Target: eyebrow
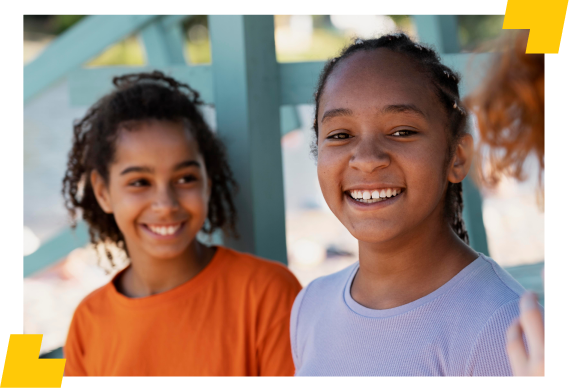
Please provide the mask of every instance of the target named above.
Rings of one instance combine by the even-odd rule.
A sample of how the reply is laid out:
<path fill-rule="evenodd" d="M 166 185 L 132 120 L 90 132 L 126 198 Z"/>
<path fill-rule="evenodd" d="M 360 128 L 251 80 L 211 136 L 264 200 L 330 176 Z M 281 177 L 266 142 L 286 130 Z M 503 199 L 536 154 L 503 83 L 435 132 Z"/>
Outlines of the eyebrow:
<path fill-rule="evenodd" d="M 389 105 L 384 107 L 379 111 L 383 114 L 396 113 L 408 113 L 417 114 L 423 117 L 427 116 L 416 106 L 412 104 L 397 104 L 395 105 Z"/>
<path fill-rule="evenodd" d="M 352 110 L 345 108 L 335 108 L 337 109 L 332 109 L 325 112 L 322 117 L 321 122 L 322 124 L 326 119 L 330 119 L 334 117 L 345 116 L 349 116 L 353 115 L 353 114 Z"/>
<path fill-rule="evenodd" d="M 380 111 L 381 114 L 400 113 L 407 113 L 416 114 L 426 118 L 426 115 L 416 106 L 412 104 L 396 104 L 394 105 L 390 105 L 383 107 Z M 326 119 L 330 119 L 334 117 L 345 116 L 349 116 L 353 115 L 353 111 L 349 109 L 345 108 L 337 108 L 326 111 L 323 115 L 321 122 L 322 124 Z"/>
<path fill-rule="evenodd" d="M 133 167 L 128 167 L 123 170 L 120 174 L 120 175 L 124 175 L 129 173 L 136 172 L 150 173 L 153 172 L 153 169 L 149 167 L 145 166 L 131 166 Z M 174 167 L 174 171 L 176 171 L 182 169 L 186 167 L 193 166 L 200 167 L 200 163 L 194 160 L 188 160 L 182 162 L 178 164 Z"/>

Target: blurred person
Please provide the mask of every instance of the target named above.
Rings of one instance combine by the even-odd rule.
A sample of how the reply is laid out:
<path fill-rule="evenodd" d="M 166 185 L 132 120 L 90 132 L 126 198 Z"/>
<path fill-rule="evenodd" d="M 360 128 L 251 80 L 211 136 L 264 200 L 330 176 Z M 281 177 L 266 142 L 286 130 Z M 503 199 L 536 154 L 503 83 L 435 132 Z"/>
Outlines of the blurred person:
<path fill-rule="evenodd" d="M 520 181 L 525 179 L 523 166 L 528 156 L 535 155 L 539 162 L 539 199 L 543 200 L 544 142 L 544 54 L 525 54 L 529 32 L 525 30 L 507 34 L 498 46 L 501 53 L 494 63 L 481 86 L 471 95 L 465 99 L 466 104 L 476 115 L 480 136 L 478 148 L 478 175 L 482 184 L 491 187 L 495 186 L 502 176 L 510 176 Z M 520 305 L 521 316 L 513 322 L 508 331 L 507 349 L 514 375 L 544 376 L 544 325 L 540 307 L 534 294 L 528 293 L 521 298 Z M 523 334 L 527 340 L 529 354 L 524 344 Z M 482 163 L 487 163 L 490 168 L 484 169 Z"/>
<path fill-rule="evenodd" d="M 473 137 L 467 132 L 468 115 L 460 99 L 458 74 L 443 64 L 435 51 L 413 41 L 403 33 L 366 40 L 358 39 L 327 63 L 322 72 L 315 96 L 315 148 L 318 177 L 324 198 L 334 214 L 359 242 L 359 262 L 337 273 L 314 280 L 296 298 L 291 317 L 291 342 L 297 375 L 403 376 L 420 375 L 487 376 L 512 374 L 506 351 L 506 329 L 519 316 L 518 303 L 525 289 L 492 259 L 471 249 L 463 219 L 462 180 L 467 176 L 473 154 Z"/>
<path fill-rule="evenodd" d="M 131 263 L 107 284 L 88 295 L 79 305 L 74 314 L 64 349 L 66 376 L 224 376 L 293 375 L 294 369 L 288 333 L 292 304 L 301 287 L 294 275 L 281 264 L 219 246 L 206 246 L 195 239 L 199 231 L 210 233 L 220 229 L 235 234 L 236 211 L 233 201 L 236 186 L 221 142 L 207 125 L 198 109 L 202 103 L 193 89 L 159 72 L 124 75 L 113 79 L 115 89 L 92 106 L 83 118 L 74 125 L 74 136 L 63 187 L 66 204 L 74 220 L 79 213 L 88 224 L 91 244 L 110 243 L 124 249 Z"/>

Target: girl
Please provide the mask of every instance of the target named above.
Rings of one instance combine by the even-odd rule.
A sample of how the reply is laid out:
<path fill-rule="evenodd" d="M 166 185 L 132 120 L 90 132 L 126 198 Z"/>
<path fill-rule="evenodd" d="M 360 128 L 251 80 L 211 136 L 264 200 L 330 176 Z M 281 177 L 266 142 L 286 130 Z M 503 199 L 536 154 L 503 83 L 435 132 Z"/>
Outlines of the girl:
<path fill-rule="evenodd" d="M 318 177 L 325 200 L 333 212 L 359 242 L 359 262 L 338 273 L 313 281 L 296 299 L 291 318 L 291 339 L 297 375 L 511 375 L 505 349 L 505 335 L 508 325 L 518 314 L 518 301 L 523 288 L 491 259 L 470 249 L 461 213 L 463 208 L 461 182 L 466 176 L 472 159 L 473 139 L 466 131 L 467 115 L 460 101 L 457 74 L 442 64 L 433 50 L 415 43 L 402 33 L 369 40 L 358 39 L 324 67 L 315 96 L 315 129 Z"/>
<path fill-rule="evenodd" d="M 67 376 L 92 375 L 292 375 L 294 371 L 288 335 L 290 312 L 294 299 L 301 287 L 295 277 L 282 265 L 223 247 L 207 247 L 196 240 L 199 230 L 210 233 L 218 229 L 234 231 L 236 213 L 232 198 L 235 185 L 222 145 L 206 124 L 198 109 L 201 103 L 197 92 L 159 72 L 121 76 L 113 80 L 116 90 L 99 100 L 74 127 L 74 138 L 63 187 L 67 207 L 73 217 L 79 212 L 88 224 L 92 243 L 113 243 L 125 250 L 131 264 L 115 276 L 110 283 L 93 292 L 80 303 L 73 317 L 64 351 L 67 360 L 65 372 Z"/>

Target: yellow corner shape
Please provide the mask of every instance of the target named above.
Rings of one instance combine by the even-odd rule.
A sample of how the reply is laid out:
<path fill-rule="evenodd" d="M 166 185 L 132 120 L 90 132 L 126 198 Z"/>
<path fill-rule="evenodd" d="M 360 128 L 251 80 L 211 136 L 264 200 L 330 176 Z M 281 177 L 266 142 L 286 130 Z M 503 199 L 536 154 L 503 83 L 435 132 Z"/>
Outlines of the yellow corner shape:
<path fill-rule="evenodd" d="M 544 0 L 540 1 L 530 0 L 508 0 L 506 12 L 504 20 L 503 29 L 529 29 L 530 31 L 526 52 L 528 54 L 558 53 L 561 39 L 567 6 L 569 0 Z"/>
<path fill-rule="evenodd" d="M 39 355 L 43 334 L 11 334 L 9 342 L 0 387 L 61 387 L 65 364 L 65 359 L 39 359 Z"/>

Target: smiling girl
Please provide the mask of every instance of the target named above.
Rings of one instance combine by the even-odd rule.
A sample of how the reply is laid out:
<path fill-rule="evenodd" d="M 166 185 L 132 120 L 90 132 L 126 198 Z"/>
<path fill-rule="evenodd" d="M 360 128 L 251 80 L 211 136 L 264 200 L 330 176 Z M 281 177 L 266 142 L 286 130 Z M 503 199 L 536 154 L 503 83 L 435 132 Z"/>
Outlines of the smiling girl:
<path fill-rule="evenodd" d="M 112 243 L 126 251 L 130 264 L 108 283 L 85 298 L 75 311 L 64 350 L 67 376 L 158 375 L 292 375 L 294 370 L 288 333 L 291 306 L 301 287 L 295 277 L 283 265 L 219 246 L 205 246 L 195 238 L 199 231 L 234 230 L 236 213 L 232 198 L 235 185 L 222 145 L 207 125 L 198 109 L 201 104 L 198 94 L 189 87 L 158 72 L 122 76 L 114 79 L 115 91 L 99 100 L 74 127 L 74 137 L 63 188 L 67 206 L 74 219 L 78 212 L 88 224 L 92 244 Z"/>
<path fill-rule="evenodd" d="M 368 40 L 358 40 L 325 66 L 316 93 L 315 129 L 318 179 L 325 199 L 331 210 L 359 242 L 359 262 L 338 273 L 313 281 L 296 299 L 291 319 L 291 339 L 297 375 L 510 375 L 511 371 L 505 351 L 505 335 L 508 325 L 518 314 L 518 300 L 524 289 L 491 259 L 470 249 L 461 213 L 463 208 L 461 181 L 467 176 L 472 156 L 472 137 L 467 131 L 467 115 L 460 102 L 457 74 L 442 64 L 435 51 L 412 42 L 404 33 Z"/>

